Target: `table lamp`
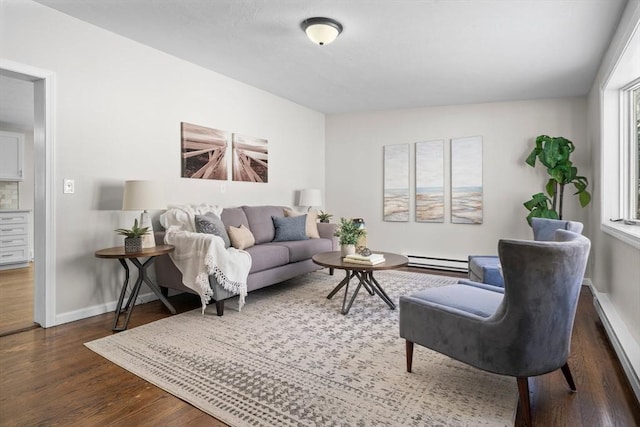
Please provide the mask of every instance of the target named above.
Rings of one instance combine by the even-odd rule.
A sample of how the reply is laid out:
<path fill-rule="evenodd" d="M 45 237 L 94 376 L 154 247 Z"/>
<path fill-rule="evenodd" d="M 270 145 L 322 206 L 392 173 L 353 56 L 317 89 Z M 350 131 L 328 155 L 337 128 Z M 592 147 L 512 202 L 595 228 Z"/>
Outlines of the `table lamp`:
<path fill-rule="evenodd" d="M 142 248 L 148 248 L 155 247 L 155 241 L 152 223 L 148 210 L 158 210 L 166 208 L 166 203 L 164 199 L 163 188 L 152 181 L 136 180 L 125 181 L 125 185 L 123 199 L 123 210 L 143 210 L 140 219 L 140 227 L 149 227 L 149 231 L 142 239 Z"/>
<path fill-rule="evenodd" d="M 298 206 L 308 206 L 308 210 L 315 206 L 321 206 L 322 202 L 321 195 L 321 191 L 318 189 L 304 189 L 300 191 L 300 194 Z"/>

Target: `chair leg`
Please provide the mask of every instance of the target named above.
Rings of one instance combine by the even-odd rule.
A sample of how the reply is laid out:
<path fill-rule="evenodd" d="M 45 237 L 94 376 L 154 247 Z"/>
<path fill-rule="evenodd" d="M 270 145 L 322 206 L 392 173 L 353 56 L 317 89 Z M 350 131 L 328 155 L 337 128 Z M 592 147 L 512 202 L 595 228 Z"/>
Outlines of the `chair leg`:
<path fill-rule="evenodd" d="M 223 316 L 224 310 L 224 305 L 225 301 L 224 300 L 220 300 L 215 302 L 216 308 L 217 316 Z"/>
<path fill-rule="evenodd" d="M 529 395 L 528 377 L 517 377 L 517 381 L 519 393 L 519 397 L 521 406 L 525 420 L 525 424 L 530 427 L 532 426 L 531 421 L 531 413 Z"/>
<path fill-rule="evenodd" d="M 563 365 L 561 369 L 568 384 L 571 390 L 574 392 L 577 390 L 570 370 L 568 363 L 565 363 L 565 365 Z"/>
<path fill-rule="evenodd" d="M 407 372 L 411 373 L 412 371 L 412 363 L 413 353 L 414 343 L 410 341 L 406 340 L 406 360 Z"/>

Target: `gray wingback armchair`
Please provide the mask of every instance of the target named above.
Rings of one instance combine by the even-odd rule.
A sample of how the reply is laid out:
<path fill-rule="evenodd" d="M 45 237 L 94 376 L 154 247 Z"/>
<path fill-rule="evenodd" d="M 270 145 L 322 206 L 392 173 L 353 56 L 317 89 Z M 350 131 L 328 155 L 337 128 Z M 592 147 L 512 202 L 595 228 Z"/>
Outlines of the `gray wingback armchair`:
<path fill-rule="evenodd" d="M 526 422 L 531 424 L 528 384 L 528 378 L 561 369 L 571 389 L 576 390 L 567 361 L 569 356 L 571 336 L 580 288 L 582 284 L 591 242 L 582 235 L 559 229 L 555 234 L 555 241 L 547 242 L 516 240 L 501 240 L 498 247 L 505 283 L 503 288 L 467 281 L 457 284 L 424 290 L 409 296 L 400 296 L 400 336 L 406 340 L 406 355 L 407 371 L 411 373 L 414 343 L 434 350 L 481 369 L 498 374 L 517 377 L 520 400 Z"/>
<path fill-rule="evenodd" d="M 469 275 L 470 280 L 496 286 L 504 286 L 504 281 L 500 269 L 500 262 L 498 256 L 492 255 L 468 255 Z M 549 241 L 553 240 L 555 230 L 560 229 L 568 230 L 577 233 L 581 233 L 583 229 L 583 225 L 581 222 L 540 218 L 531 218 L 531 225 L 533 232 L 534 240 L 539 241 Z"/>

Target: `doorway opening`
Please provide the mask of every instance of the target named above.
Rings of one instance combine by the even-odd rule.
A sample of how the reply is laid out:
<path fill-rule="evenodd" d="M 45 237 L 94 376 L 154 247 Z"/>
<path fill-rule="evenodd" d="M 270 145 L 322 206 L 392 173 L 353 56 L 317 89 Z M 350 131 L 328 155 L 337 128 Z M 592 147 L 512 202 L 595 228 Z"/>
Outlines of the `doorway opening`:
<path fill-rule="evenodd" d="M 30 219 L 33 226 L 33 261 L 31 274 L 33 286 L 33 322 L 43 327 L 48 327 L 56 325 L 55 306 L 55 256 L 54 163 L 53 111 L 54 107 L 54 76 L 52 72 L 7 60 L 0 59 L 0 76 L 24 82 L 32 82 L 33 86 L 33 211 Z"/>

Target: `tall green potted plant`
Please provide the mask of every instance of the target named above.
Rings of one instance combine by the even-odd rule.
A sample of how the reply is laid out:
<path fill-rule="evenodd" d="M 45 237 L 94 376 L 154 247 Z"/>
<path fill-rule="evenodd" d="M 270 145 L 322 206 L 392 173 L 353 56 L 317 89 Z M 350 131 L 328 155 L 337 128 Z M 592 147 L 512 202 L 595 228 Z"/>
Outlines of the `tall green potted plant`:
<path fill-rule="evenodd" d="M 529 224 L 532 217 L 539 217 L 555 219 L 562 219 L 563 213 L 563 201 L 566 184 L 573 184 L 581 206 L 585 207 L 590 203 L 591 195 L 587 190 L 588 182 L 586 177 L 578 175 L 578 171 L 570 159 L 571 154 L 575 149 L 574 143 L 563 137 L 552 137 L 545 135 L 541 135 L 536 138 L 535 146 L 527 158 L 526 163 L 534 168 L 537 160 L 546 168 L 550 177 L 545 187 L 546 193 L 536 193 L 524 205 L 529 211 L 527 218 Z"/>

